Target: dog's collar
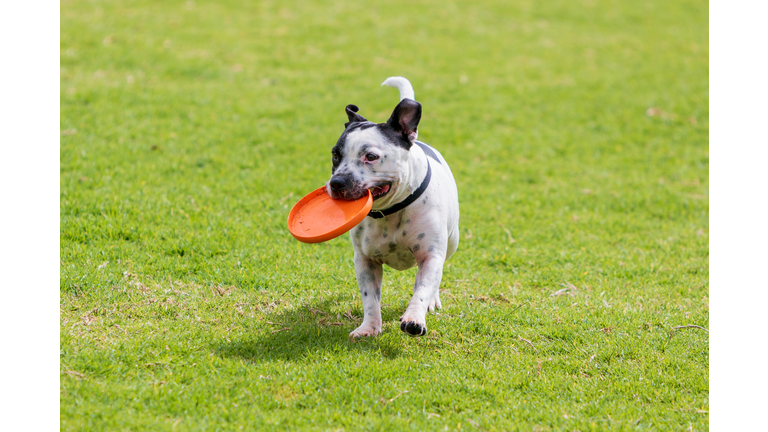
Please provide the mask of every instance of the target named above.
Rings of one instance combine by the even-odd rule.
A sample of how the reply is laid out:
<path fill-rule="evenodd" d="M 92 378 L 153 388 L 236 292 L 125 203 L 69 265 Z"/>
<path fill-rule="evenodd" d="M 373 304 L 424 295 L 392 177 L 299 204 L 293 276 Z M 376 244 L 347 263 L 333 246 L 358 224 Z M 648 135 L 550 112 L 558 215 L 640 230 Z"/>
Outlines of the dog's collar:
<path fill-rule="evenodd" d="M 384 210 L 371 210 L 367 216 L 377 219 L 382 218 L 391 214 L 398 212 L 417 200 L 426 190 L 431 180 L 431 167 L 429 162 L 429 158 L 426 158 L 427 162 L 427 172 L 425 177 L 419 188 L 402 201 Z"/>

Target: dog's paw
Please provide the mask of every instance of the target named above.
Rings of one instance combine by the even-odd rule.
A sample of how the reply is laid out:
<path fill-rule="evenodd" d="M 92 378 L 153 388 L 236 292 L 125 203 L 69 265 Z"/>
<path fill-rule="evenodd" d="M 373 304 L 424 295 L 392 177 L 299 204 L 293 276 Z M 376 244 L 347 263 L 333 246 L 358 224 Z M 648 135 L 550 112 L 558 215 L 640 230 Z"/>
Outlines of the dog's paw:
<path fill-rule="evenodd" d="M 400 326 L 401 331 L 405 332 L 413 336 L 422 336 L 427 333 L 427 329 L 426 322 L 422 320 L 422 321 L 408 319 L 404 316 L 400 318 L 401 323 Z"/>
<path fill-rule="evenodd" d="M 442 308 L 442 305 L 439 298 L 439 291 L 436 291 L 435 294 L 428 304 L 428 311 L 432 313 L 433 312 Z"/>
<path fill-rule="evenodd" d="M 374 337 L 378 336 L 381 332 L 381 327 L 375 327 L 366 325 L 362 325 L 356 329 L 349 334 L 349 338 L 354 340 L 359 338 L 366 337 Z"/>

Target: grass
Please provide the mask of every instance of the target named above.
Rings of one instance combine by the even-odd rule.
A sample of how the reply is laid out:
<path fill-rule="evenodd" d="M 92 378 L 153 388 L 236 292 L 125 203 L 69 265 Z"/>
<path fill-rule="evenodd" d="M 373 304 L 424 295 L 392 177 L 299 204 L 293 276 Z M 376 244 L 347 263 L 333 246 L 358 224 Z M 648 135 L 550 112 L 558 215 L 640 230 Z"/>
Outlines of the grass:
<path fill-rule="evenodd" d="M 61 331 L 61 430 L 582 430 L 707 430 L 709 347 L 707 331 L 685 325 L 708 327 L 708 4 L 700 1 L 554 1 L 402 2 L 236 2 L 64 1 L 61 6 Z M 419 339 L 401 334 L 396 323 L 408 300 L 416 271 L 385 271 L 383 298 L 384 333 L 376 340 L 347 341 L 361 314 L 348 235 L 316 246 L 297 243 L 286 230 L 287 212 L 296 200 L 328 179 L 331 148 L 345 123 L 344 105 L 354 102 L 369 120 L 385 121 L 398 99 L 395 90 L 378 87 L 391 74 L 409 77 L 424 108 L 419 138 L 441 150 L 458 182 L 462 214 L 460 247 L 443 272 L 441 313 L 428 316 L 429 335 Z"/>

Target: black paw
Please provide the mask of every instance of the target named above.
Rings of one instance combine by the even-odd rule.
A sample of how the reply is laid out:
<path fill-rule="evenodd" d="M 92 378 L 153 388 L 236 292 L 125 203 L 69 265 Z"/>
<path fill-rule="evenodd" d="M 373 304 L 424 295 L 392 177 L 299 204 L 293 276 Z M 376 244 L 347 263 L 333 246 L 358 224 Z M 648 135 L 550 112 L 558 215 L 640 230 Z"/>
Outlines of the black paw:
<path fill-rule="evenodd" d="M 427 326 L 416 322 L 408 321 L 403 322 L 401 318 L 401 323 L 400 327 L 401 331 L 405 332 L 413 336 L 422 336 L 426 334 L 427 330 Z"/>

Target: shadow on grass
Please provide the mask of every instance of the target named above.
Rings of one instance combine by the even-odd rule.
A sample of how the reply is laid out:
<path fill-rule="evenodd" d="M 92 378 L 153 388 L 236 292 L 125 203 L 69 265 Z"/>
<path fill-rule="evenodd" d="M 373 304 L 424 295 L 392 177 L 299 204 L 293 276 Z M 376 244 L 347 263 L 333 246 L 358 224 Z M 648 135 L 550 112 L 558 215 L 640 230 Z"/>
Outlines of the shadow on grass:
<path fill-rule="evenodd" d="M 223 357 L 235 357 L 257 363 L 281 360 L 292 361 L 323 359 L 323 353 L 378 351 L 383 357 L 393 359 L 400 355 L 400 349 L 397 342 L 400 338 L 383 337 L 362 339 L 351 341 L 348 336 L 361 322 L 339 314 L 332 312 L 341 301 L 341 296 L 327 298 L 320 302 L 306 305 L 277 313 L 266 313 L 265 318 L 274 329 L 265 329 L 261 326 L 250 335 L 247 334 L 238 340 L 231 338 L 231 342 L 218 342 L 214 347 L 216 354 Z M 382 317 L 385 323 L 399 315 L 396 306 L 387 306 L 382 308 Z M 385 332 L 400 332 L 399 328 L 387 326 Z M 361 315 L 359 310 L 353 314 Z"/>

